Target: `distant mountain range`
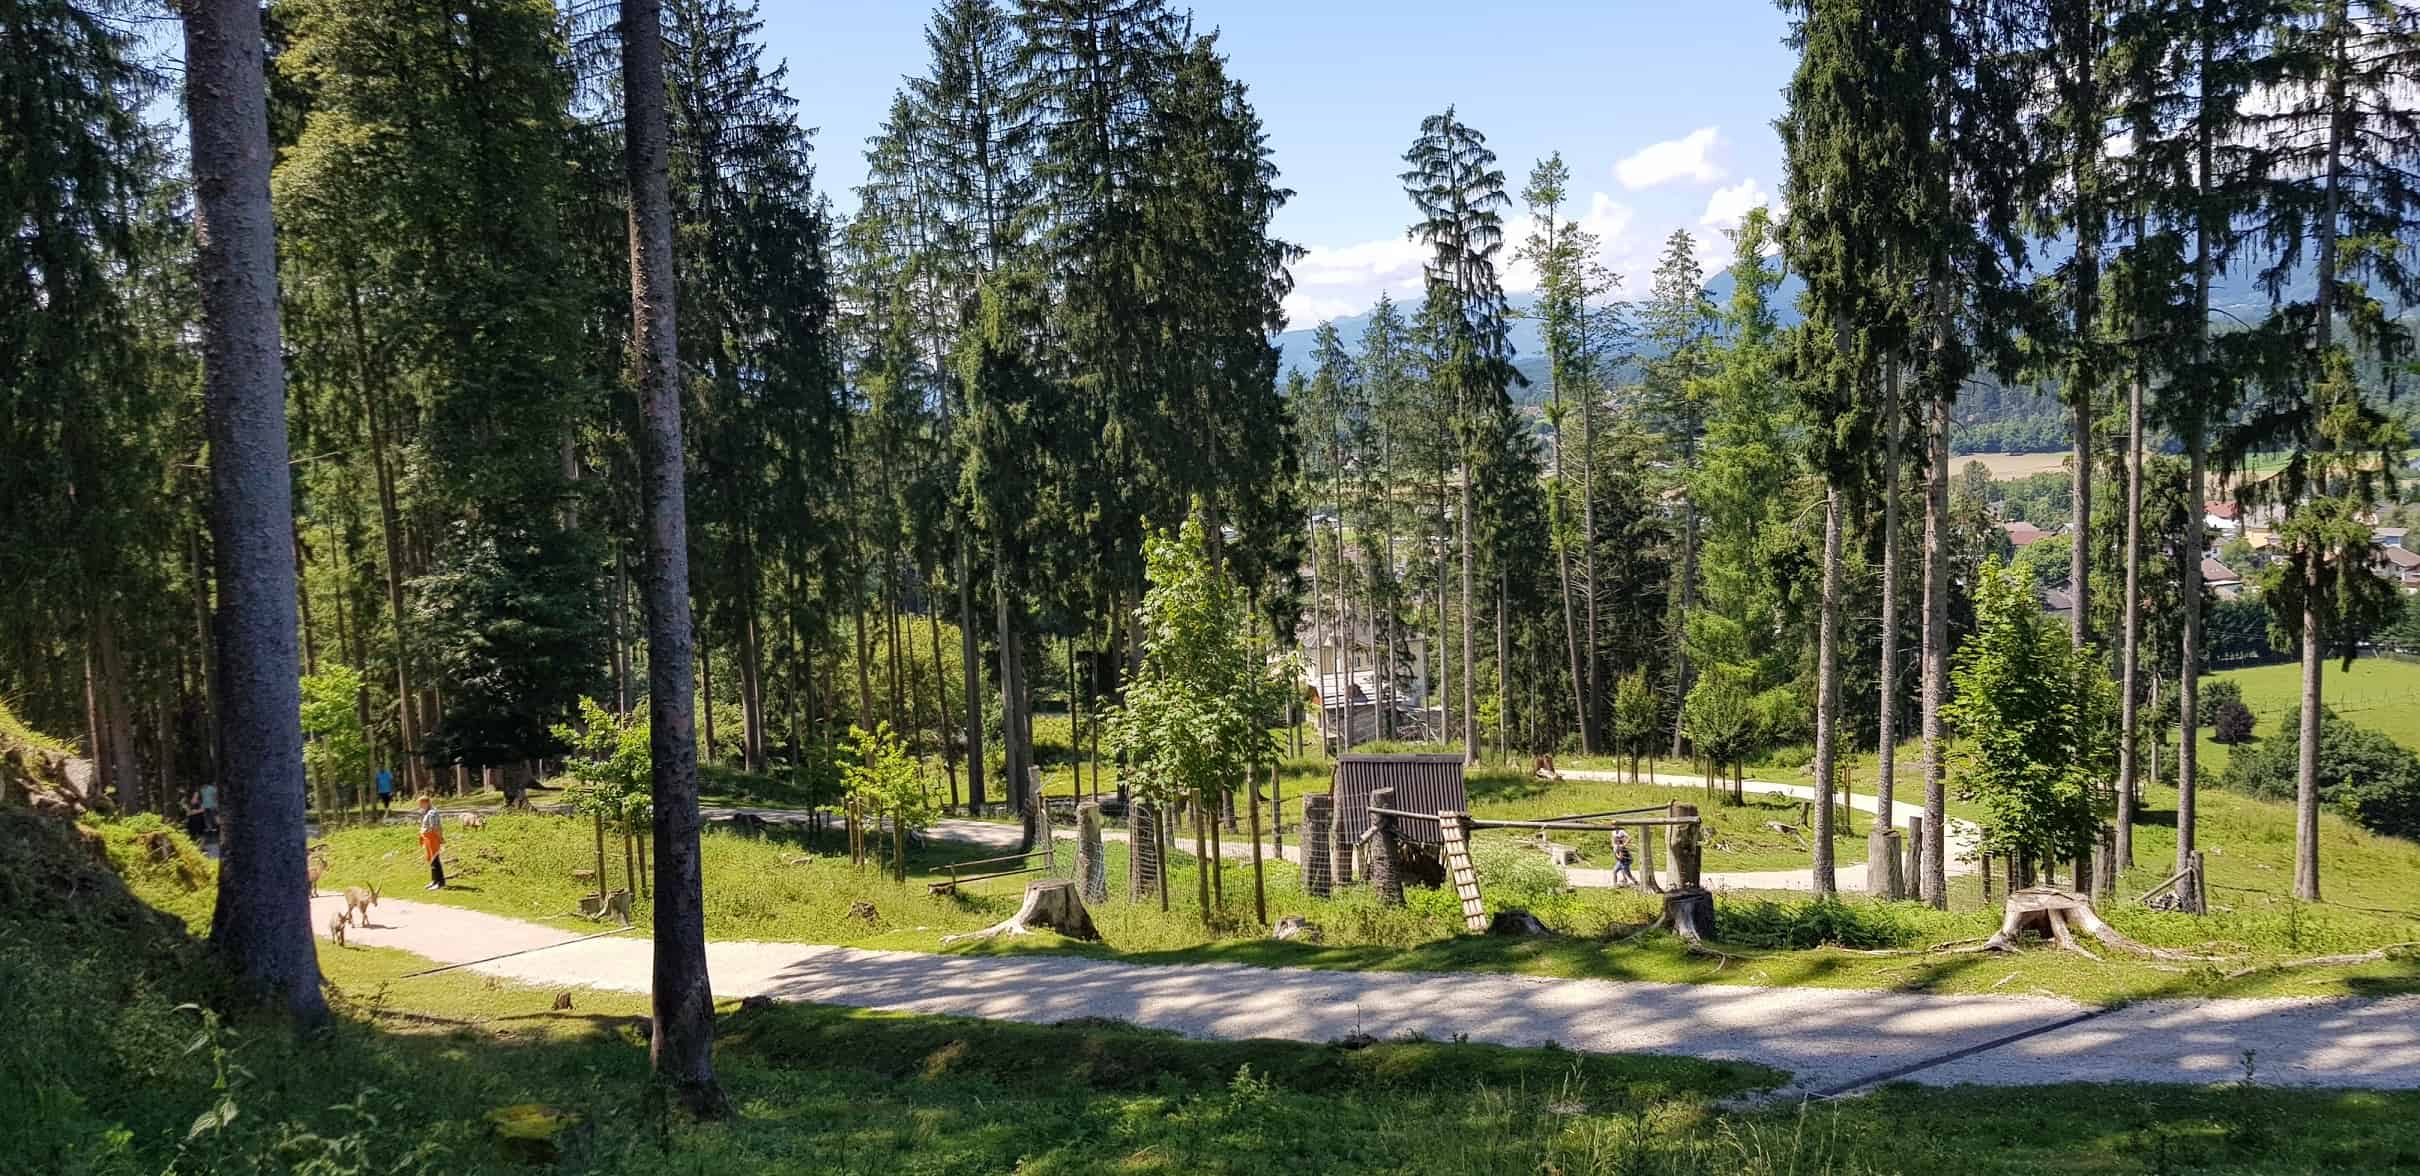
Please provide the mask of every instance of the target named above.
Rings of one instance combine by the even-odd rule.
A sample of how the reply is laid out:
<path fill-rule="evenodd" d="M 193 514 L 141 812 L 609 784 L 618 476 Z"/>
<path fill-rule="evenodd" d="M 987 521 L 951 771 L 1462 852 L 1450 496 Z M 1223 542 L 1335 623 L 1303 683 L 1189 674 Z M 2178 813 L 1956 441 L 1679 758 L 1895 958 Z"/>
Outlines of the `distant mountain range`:
<path fill-rule="evenodd" d="M 1514 390 L 1516 403 L 1542 404 L 1550 393 L 1539 321 L 1528 313 L 1536 308 L 1537 294 L 1528 292 L 1507 299 L 1516 314 L 1509 335 L 1517 367 L 1530 381 L 1529 387 Z M 2246 270 L 2223 274 L 2213 287 L 2213 319 L 2229 325 L 2256 321 L 2267 313 L 2270 301 Z M 1312 370 L 1314 323 L 1276 336 L 1281 352 L 1281 370 L 1298 369 L 1307 374 Z M 1798 304 L 1805 288 L 1802 279 L 1787 274 L 1774 296 L 1778 319 L 1786 328 L 1800 321 Z M 1364 313 L 1331 319 L 1347 348 L 1358 349 L 1370 315 Z M 1706 283 L 1706 293 L 1718 308 L 1727 306 L 1735 283 L 1727 268 Z M 2065 259 L 2067 252 L 2062 241 L 2040 245 L 2032 264 L 2036 273 L 2045 272 Z M 2305 278 L 2290 285 L 2285 295 L 2289 301 L 2311 297 L 2312 282 Z M 1399 311 L 1408 322 L 1418 311 L 1418 300 L 1399 302 Z"/>

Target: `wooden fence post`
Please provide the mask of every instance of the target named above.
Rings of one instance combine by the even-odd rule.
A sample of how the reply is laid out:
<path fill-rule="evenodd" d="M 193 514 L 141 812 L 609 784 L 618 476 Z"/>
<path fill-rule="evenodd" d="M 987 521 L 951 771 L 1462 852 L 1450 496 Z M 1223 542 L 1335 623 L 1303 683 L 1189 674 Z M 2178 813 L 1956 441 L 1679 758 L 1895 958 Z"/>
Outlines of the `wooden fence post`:
<path fill-rule="evenodd" d="M 1405 904 L 1403 890 L 1395 859 L 1396 842 L 1394 830 L 1394 818 L 1378 810 L 1392 807 L 1394 792 L 1390 787 L 1374 790 L 1370 798 L 1371 827 L 1375 834 L 1369 867 L 1370 882 L 1381 906 L 1400 907 Z"/>
<path fill-rule="evenodd" d="M 1683 890 L 1700 889 L 1702 852 L 1700 845 L 1700 827 L 1694 823 L 1667 825 L 1670 854 L 1678 885 Z M 1677 803 L 1672 808 L 1674 817 L 1693 818 L 1698 816 L 1697 806 Z"/>
<path fill-rule="evenodd" d="M 2115 830 L 2105 825 L 2099 830 L 2095 847 L 2096 860 L 2093 881 L 2093 894 L 2096 902 L 2107 903 L 2115 899 L 2117 867 L 2115 853 Z"/>

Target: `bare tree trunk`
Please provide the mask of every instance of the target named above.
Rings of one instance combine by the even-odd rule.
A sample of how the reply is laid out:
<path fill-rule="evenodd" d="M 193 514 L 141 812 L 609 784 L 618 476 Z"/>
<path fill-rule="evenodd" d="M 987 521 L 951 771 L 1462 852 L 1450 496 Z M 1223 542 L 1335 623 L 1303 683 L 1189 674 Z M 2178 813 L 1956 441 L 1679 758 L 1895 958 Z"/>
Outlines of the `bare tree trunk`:
<path fill-rule="evenodd" d="M 650 707 L 654 836 L 656 842 L 651 1067 L 693 1114 L 717 1118 L 729 1111 L 712 1060 L 713 1004 L 705 949 L 692 685 L 683 434 L 679 395 L 679 369 L 660 0 L 620 0 L 626 160 L 631 201 L 632 290 L 642 412 L 643 504 L 647 520 Z"/>
<path fill-rule="evenodd" d="M 1815 765 L 1817 802 L 1814 806 L 1811 891 L 1821 899 L 1837 893 L 1830 798 L 1840 748 L 1839 716 L 1840 670 L 1838 653 L 1841 606 L 1841 568 L 1843 556 L 1843 527 L 1841 493 L 1836 484 L 1826 488 L 1824 541 L 1818 639 L 1818 688 Z"/>
<path fill-rule="evenodd" d="M 1695 605 L 1698 522 L 1694 502 L 1683 498 L 1683 526 L 1682 569 L 1678 587 L 1680 594 L 1673 635 L 1675 699 L 1685 698 L 1690 688 L 1691 666 L 1685 643 L 1686 622 Z M 1677 757 L 1682 753 L 1684 729 L 1682 708 L 1675 706 L 1670 755 Z"/>
<path fill-rule="evenodd" d="M 1899 398 L 1901 371 L 1897 356 L 1885 357 L 1883 412 L 1886 423 L 1884 526 L 1881 575 L 1878 731 L 1877 819 L 1869 833 L 1868 861 L 1875 864 L 1890 850 L 1889 835 L 1894 822 L 1898 699 L 1899 623 L 1898 590 L 1901 580 L 1901 475 L 1904 463 L 1904 416 Z M 1892 881 L 1892 871 L 1869 869 L 1869 893 L 1892 899 L 1903 897 L 1896 887 L 1874 887 L 1874 880 Z"/>
<path fill-rule="evenodd" d="M 965 536 L 961 534 L 957 545 L 956 568 L 962 664 L 962 695 L 965 705 L 964 747 L 967 767 L 967 798 L 970 805 L 980 809 L 985 797 L 985 760 L 979 655 L 973 628 L 972 592 Z"/>
<path fill-rule="evenodd" d="M 1925 802 L 1924 843 L 1921 850 L 1921 899 L 1939 910 L 1947 907 L 1944 829 L 1946 825 L 1945 757 L 1948 749 L 1943 708 L 1947 700 L 1950 651 L 1948 626 L 1949 560 L 1948 514 L 1950 397 L 1946 392 L 1935 389 L 1930 397 L 1926 443 L 1927 480 L 1923 570 L 1924 574 L 1921 708 Z"/>
<path fill-rule="evenodd" d="M 739 664 L 743 723 L 743 762 L 747 771 L 758 774 L 766 771 L 759 612 L 758 564 L 752 541 L 744 541 L 741 574 L 738 660 Z"/>
<path fill-rule="evenodd" d="M 717 744 L 714 711 L 714 694 L 711 667 L 711 638 L 707 636 L 695 642 L 699 681 L 697 708 L 703 727 L 703 762 L 712 763 L 717 759 Z"/>
<path fill-rule="evenodd" d="M 2074 603 L 2070 621 L 2071 644 L 2079 649 L 2091 640 L 2089 579 L 2091 548 L 2094 431 L 2089 389 L 2069 389 L 2068 393 L 2074 400 L 2072 411 L 2073 448 L 2071 459 L 2074 464 L 2072 479 L 2070 577 L 2069 589 Z"/>
<path fill-rule="evenodd" d="M 2144 376 L 2139 367 L 2129 385 L 2125 541 L 2123 576 L 2119 770 L 2115 813 L 2114 872 L 2133 866 L 2133 828 L 2137 813 L 2140 784 L 2139 704 L 2140 678 L 2142 513 L 2143 509 Z"/>
<path fill-rule="evenodd" d="M 130 814 L 142 808 L 128 690 L 127 670 L 117 637 L 113 605 L 105 601 L 94 608 L 94 653 L 98 672 L 97 695 L 106 751 L 100 762 L 105 766 L 109 786 L 121 813 Z"/>
<path fill-rule="evenodd" d="M 942 757 L 948 781 L 952 809 L 958 805 L 960 796 L 957 752 L 951 741 L 952 717 L 940 636 L 940 612 L 937 607 L 928 615 L 930 643 L 930 651 L 932 655 Z"/>
<path fill-rule="evenodd" d="M 1475 696 L 1474 542 L 1472 468 L 1466 456 L 1462 469 L 1458 526 L 1461 551 L 1462 655 L 1462 713 L 1464 740 L 1464 756 L 1466 764 L 1476 764 L 1480 758 Z"/>
<path fill-rule="evenodd" d="M 2319 597 L 2321 591 L 2320 552 L 2313 550 L 2301 554 L 2304 600 L 2301 622 L 2301 681 L 2295 835 L 2295 898 L 2316 903 L 2320 898 L 2318 854 L 2318 754 L 2321 736 L 2323 641 Z"/>
<path fill-rule="evenodd" d="M 291 487 L 274 236 L 269 191 L 270 162 L 260 9 L 254 0 L 187 0 L 183 8 L 205 383 L 205 427 L 209 445 L 210 519 L 220 592 L 215 622 L 220 682 L 216 736 L 222 828 L 218 891 L 210 945 L 243 986 L 306 1025 L 327 1020 L 310 919 L 296 637 L 296 579 L 291 536 Z"/>

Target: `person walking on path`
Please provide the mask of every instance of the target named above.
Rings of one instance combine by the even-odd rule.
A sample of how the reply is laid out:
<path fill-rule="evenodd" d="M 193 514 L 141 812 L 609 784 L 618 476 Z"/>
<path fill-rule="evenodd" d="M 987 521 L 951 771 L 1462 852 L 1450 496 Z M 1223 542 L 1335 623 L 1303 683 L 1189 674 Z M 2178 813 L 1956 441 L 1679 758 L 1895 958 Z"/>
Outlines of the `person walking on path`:
<path fill-rule="evenodd" d="M 203 843 L 206 830 L 206 819 L 198 794 L 188 790 L 183 801 L 183 824 L 188 835 L 198 848 Z"/>
<path fill-rule="evenodd" d="M 1615 862 L 1614 884 L 1636 886 L 1638 881 L 1633 870 L 1633 850 L 1626 830 L 1616 828 L 1612 836 Z"/>
<path fill-rule="evenodd" d="M 393 777 L 390 769 L 380 768 L 376 774 L 375 780 L 376 792 L 383 817 L 391 808 L 393 796 Z"/>
<path fill-rule="evenodd" d="M 206 783 L 201 787 L 199 802 L 206 834 L 214 839 L 224 840 L 220 836 L 218 789 L 215 783 Z"/>
<path fill-rule="evenodd" d="M 446 884 L 442 860 L 443 835 L 441 814 L 433 808 L 431 798 L 424 794 L 419 798 L 420 818 L 420 842 L 429 865 L 431 880 L 425 890 L 443 890 Z"/>

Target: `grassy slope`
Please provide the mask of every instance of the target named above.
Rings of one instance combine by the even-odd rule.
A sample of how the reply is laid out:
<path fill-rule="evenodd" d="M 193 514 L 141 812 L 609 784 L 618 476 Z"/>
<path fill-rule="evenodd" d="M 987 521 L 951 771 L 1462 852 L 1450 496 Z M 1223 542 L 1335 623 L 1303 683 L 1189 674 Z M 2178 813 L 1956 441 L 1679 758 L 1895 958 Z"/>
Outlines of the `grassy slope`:
<path fill-rule="evenodd" d="M 579 1123 L 556 1138 L 560 1170 L 605 1173 L 661 1171 L 935 1173 L 1371 1171 L 1580 1173 L 2390 1171 L 2420 1165 L 2420 1095 L 2211 1088 L 1926 1089 L 1900 1085 L 1846 1103 L 1725 1110 L 1720 1100 L 1766 1087 L 1775 1076 L 1743 1065 L 1414 1041 L 1346 1046 L 1195 1042 L 1107 1023 L 1041 1027 L 791 1006 L 721 1010 L 716 1060 L 737 1112 L 727 1123 L 694 1126 L 668 1116 L 646 1088 L 642 998 L 585 992 L 557 1012 L 553 994 L 458 973 L 406 978 L 425 963 L 400 952 L 322 947 L 337 1023 L 329 1033 L 302 1038 L 246 1016 L 202 1012 L 232 1008 L 184 925 L 207 921 L 209 864 L 169 831 L 167 861 L 154 860 L 134 822 L 103 827 L 126 881 L 98 866 L 56 825 L 0 810 L 0 989 L 16 995 L 16 1031 L 0 1037 L 0 1130 L 12 1167 L 54 1173 L 345 1171 L 480 1173 L 532 1170 L 503 1156 L 488 1114 L 531 1102 L 576 1113 Z M 220 1130 L 192 1128 L 222 1101 L 236 1113 Z M 2283 1125 L 2327 1122 L 2318 1135 Z"/>

